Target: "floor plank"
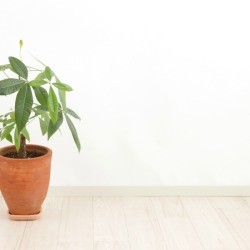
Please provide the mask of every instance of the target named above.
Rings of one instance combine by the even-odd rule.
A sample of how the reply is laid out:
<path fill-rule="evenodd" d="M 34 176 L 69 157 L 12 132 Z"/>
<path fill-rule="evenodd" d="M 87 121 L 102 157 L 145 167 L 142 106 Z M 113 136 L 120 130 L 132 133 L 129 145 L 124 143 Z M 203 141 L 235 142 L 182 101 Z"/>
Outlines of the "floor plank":
<path fill-rule="evenodd" d="M 223 222 L 218 215 L 206 198 L 198 197 L 185 197 L 180 199 L 184 205 L 184 209 L 186 210 L 189 217 L 205 249 L 219 249 L 236 250 L 241 248 L 235 240 L 232 233 Z"/>
<path fill-rule="evenodd" d="M 182 250 L 191 249 L 189 250 L 198 249 L 204 249 L 196 232 L 184 208 L 180 198 L 176 197 L 153 197 L 152 200 L 159 222 L 163 232 L 168 249 L 177 249 Z"/>
<path fill-rule="evenodd" d="M 0 249 L 7 250 L 53 250 L 72 250 L 153 250 L 178 249 L 183 250 L 187 249 L 232 250 L 241 249 L 245 250 L 250 249 L 250 197 L 123 197 L 47 197 L 43 206 L 42 219 L 31 222 L 19 222 L 8 220 L 7 209 L 2 197 L 0 197 Z"/>
<path fill-rule="evenodd" d="M 123 202 L 125 215 L 131 247 L 132 250 L 160 250 L 167 249 L 162 232 L 151 202 L 150 198 L 144 197 L 124 197 Z"/>
<path fill-rule="evenodd" d="M 247 199 L 239 197 L 210 197 L 206 199 L 208 199 L 210 203 L 214 208 L 217 212 L 221 219 L 228 228 L 232 233 L 234 237 L 241 249 L 250 249 L 250 206 Z"/>
<path fill-rule="evenodd" d="M 0 249 L 7 250 L 9 250 L 18 249 L 20 245 L 25 229 L 27 222 L 25 221 L 20 222 L 14 221 L 9 220 L 7 214 L 8 209 L 2 197 L 0 197 Z"/>
<path fill-rule="evenodd" d="M 113 242 L 103 241 L 105 242 L 96 241 L 95 244 L 94 250 L 125 250 L 130 249 L 127 242 L 123 242 L 119 241 L 118 242 L 112 241 Z"/>
<path fill-rule="evenodd" d="M 63 201 L 60 226 L 59 233 L 57 249 L 60 250 L 67 249 L 72 250 L 92 250 L 93 248 L 93 206 L 91 197 L 65 197 Z"/>
<path fill-rule="evenodd" d="M 60 218 L 62 203 L 63 198 L 59 197 L 55 198 L 49 196 L 45 201 L 43 205 L 43 209 L 41 219 L 34 221 L 28 221 L 20 246 L 18 249 L 23 250 L 31 249 L 42 250 L 46 249 L 47 250 L 52 250 L 56 249 L 58 233 L 60 222 Z"/>
<path fill-rule="evenodd" d="M 105 249 L 116 250 L 114 249 L 128 250 L 130 249 L 128 233 L 124 216 L 124 212 L 122 204 L 121 198 L 117 197 L 94 197 L 93 203 L 94 219 L 94 239 L 95 249 L 102 250 L 100 249 Z"/>

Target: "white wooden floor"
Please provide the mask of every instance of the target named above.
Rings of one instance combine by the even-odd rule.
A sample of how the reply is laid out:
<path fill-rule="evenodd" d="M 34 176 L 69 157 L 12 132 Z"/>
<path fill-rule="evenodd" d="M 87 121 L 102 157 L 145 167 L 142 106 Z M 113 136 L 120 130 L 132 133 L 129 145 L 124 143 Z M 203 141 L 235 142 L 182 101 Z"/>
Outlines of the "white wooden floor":
<path fill-rule="evenodd" d="M 136 250 L 187 249 L 195 250 L 206 249 L 212 250 L 217 249 L 250 249 L 250 198 L 246 197 L 185 197 L 181 198 L 177 197 L 86 197 L 48 197 L 43 206 L 43 212 L 41 220 L 30 222 L 17 222 L 8 220 L 6 213 L 7 208 L 0 196 L 0 250 L 12 250 L 16 249 L 31 250 L 69 249 L 76 250 L 80 249 L 89 250 Z"/>

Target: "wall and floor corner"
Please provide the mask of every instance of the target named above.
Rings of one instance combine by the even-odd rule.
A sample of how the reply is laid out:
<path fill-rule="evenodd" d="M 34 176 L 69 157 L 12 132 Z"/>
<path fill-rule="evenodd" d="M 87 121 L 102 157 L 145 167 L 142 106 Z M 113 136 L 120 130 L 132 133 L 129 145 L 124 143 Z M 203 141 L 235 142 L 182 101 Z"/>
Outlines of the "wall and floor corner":
<path fill-rule="evenodd" d="M 1 4 L 0 23 L 2 23 L 0 45 L 0 61 L 3 65 L 8 55 L 18 56 L 18 40 L 24 39 L 24 60 L 32 61 L 29 52 L 44 61 L 57 72 L 62 80 L 74 87 L 75 92 L 67 100 L 83 119 L 77 126 L 83 147 L 82 153 L 78 154 L 66 126 L 61 129 L 63 136 L 59 133 L 49 142 L 40 135 L 38 122 L 30 125 L 32 143 L 46 145 L 53 149 L 54 153 L 51 182 L 52 186 L 82 187 L 83 194 L 90 186 L 94 192 L 102 187 L 138 187 L 145 187 L 144 192 L 150 186 L 152 192 L 158 188 L 164 193 L 174 190 L 172 194 L 176 196 L 179 187 L 191 187 L 200 187 L 205 193 L 218 187 L 225 188 L 216 194 L 230 193 L 233 187 L 235 194 L 250 195 L 250 167 L 250 35 L 247 31 L 250 18 L 248 12 L 250 5 L 247 1 L 211 1 L 207 2 L 193 1 L 130 1 L 123 2 L 111 0 L 103 1 L 98 0 L 90 1 L 51 1 L 45 0 L 39 5 L 30 0 L 22 1 L 6 1 Z M 0 97 L 0 113 L 5 112 L 14 101 L 11 97 Z M 1 146 L 7 145 L 1 141 Z"/>

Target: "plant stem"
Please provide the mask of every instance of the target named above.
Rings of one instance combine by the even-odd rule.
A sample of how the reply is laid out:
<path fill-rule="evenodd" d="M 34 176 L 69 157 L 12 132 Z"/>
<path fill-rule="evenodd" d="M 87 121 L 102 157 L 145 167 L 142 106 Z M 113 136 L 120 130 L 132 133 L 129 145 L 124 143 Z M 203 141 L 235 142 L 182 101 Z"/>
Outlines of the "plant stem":
<path fill-rule="evenodd" d="M 27 154 L 26 147 L 26 140 L 25 136 L 21 134 L 20 137 L 20 148 L 18 152 L 18 157 L 20 158 L 24 158 L 22 159 L 26 158 Z"/>
<path fill-rule="evenodd" d="M 5 76 L 9 78 L 9 77 L 4 70 L 2 71 L 5 75 Z"/>
<path fill-rule="evenodd" d="M 30 66 L 27 66 L 27 68 L 38 71 L 44 71 Z"/>

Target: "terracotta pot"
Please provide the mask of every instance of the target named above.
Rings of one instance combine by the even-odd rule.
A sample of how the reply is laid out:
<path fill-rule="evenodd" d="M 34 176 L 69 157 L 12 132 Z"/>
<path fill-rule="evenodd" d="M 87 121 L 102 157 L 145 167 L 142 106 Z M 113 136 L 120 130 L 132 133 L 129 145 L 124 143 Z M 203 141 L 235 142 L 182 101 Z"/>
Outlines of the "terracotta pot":
<path fill-rule="evenodd" d="M 0 189 L 8 207 L 11 214 L 16 215 L 32 215 L 36 214 L 40 212 L 41 206 L 46 196 L 48 189 L 50 177 L 51 162 L 52 152 L 49 148 L 37 145 L 27 145 L 27 151 L 34 151 L 43 153 L 44 155 L 39 157 L 27 159 L 16 159 L 4 157 L 5 153 L 16 151 L 14 146 L 5 147 L 0 149 Z"/>

